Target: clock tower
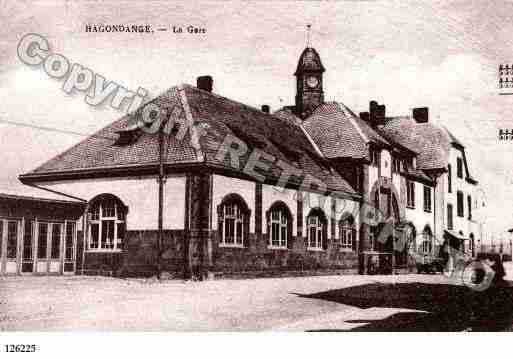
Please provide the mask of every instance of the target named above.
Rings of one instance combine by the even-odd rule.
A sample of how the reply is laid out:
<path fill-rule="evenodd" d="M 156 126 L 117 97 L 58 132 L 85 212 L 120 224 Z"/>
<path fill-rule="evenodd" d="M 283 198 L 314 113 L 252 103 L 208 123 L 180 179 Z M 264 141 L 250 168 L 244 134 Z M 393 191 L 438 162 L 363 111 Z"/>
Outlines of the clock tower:
<path fill-rule="evenodd" d="M 301 54 L 296 70 L 294 74 L 296 76 L 297 90 L 295 104 L 295 112 L 300 118 L 304 119 L 310 115 L 316 107 L 324 102 L 323 81 L 322 75 L 325 70 L 322 64 L 319 56 L 316 50 L 311 47 L 307 47 Z"/>

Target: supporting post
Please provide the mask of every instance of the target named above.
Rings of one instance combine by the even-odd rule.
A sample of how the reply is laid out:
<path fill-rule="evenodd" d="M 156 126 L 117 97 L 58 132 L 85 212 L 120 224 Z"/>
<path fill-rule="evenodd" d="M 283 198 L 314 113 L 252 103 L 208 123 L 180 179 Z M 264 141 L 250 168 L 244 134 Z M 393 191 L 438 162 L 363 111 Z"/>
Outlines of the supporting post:
<path fill-rule="evenodd" d="M 163 206 L 164 184 L 164 165 L 163 161 L 164 153 L 164 132 L 162 128 L 159 131 L 159 162 L 158 185 L 158 227 L 157 250 L 157 277 L 160 281 L 161 278 L 162 264 L 162 255 L 163 227 Z"/>

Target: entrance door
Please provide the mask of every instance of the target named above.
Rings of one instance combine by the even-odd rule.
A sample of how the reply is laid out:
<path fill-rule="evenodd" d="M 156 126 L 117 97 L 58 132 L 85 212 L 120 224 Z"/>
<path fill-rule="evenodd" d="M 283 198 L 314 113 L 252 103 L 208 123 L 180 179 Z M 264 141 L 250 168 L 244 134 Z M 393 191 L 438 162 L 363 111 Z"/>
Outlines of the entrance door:
<path fill-rule="evenodd" d="M 26 219 L 25 224 L 22 249 L 21 268 L 21 274 L 28 273 L 32 273 L 34 270 L 34 235 L 35 229 L 34 222 Z"/>
<path fill-rule="evenodd" d="M 61 273 L 62 254 L 63 234 L 63 223 L 55 223 L 39 222 L 37 228 L 37 252 L 36 273 Z"/>
<path fill-rule="evenodd" d="M 47 259 L 48 255 L 48 242 L 49 224 L 44 222 L 38 222 L 37 225 L 37 234 L 36 267 L 36 273 L 48 273 L 48 263 Z"/>
<path fill-rule="evenodd" d="M 65 236 L 64 251 L 64 255 L 63 274 L 74 274 L 75 270 L 75 256 L 76 250 L 75 252 L 76 244 L 76 222 L 66 222 L 65 227 Z"/>
<path fill-rule="evenodd" d="M 0 273 L 7 274 L 16 274 L 18 266 L 17 264 L 18 252 L 19 221 L 15 220 L 4 220 L 0 219 Z"/>
<path fill-rule="evenodd" d="M 63 224 L 59 223 L 51 223 L 51 231 L 49 231 L 49 246 L 48 250 L 49 254 L 49 273 L 60 273 L 61 271 L 62 250 L 61 245 L 62 245 L 63 229 Z"/>
<path fill-rule="evenodd" d="M 55 223 L 45 222 L 37 222 L 36 241 L 36 257 L 35 261 L 36 265 L 35 273 L 74 274 L 75 270 L 76 234 L 76 222 Z"/>

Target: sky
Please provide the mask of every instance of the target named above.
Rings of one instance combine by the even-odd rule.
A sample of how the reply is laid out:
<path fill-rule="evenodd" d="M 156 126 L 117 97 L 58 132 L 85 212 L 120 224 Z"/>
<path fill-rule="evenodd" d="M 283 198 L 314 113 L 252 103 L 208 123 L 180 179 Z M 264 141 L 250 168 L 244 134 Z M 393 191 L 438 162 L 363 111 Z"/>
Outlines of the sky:
<path fill-rule="evenodd" d="M 63 81 L 50 78 L 41 67 L 30 67 L 19 60 L 15 51 L 20 40 L 27 33 L 38 33 L 47 38 L 53 50 L 123 86 L 134 91 L 141 86 L 154 96 L 170 87 L 182 83 L 194 84 L 197 76 L 209 74 L 214 77 L 214 92 L 256 107 L 268 103 L 272 110 L 294 103 L 295 87 L 294 73 L 298 58 L 306 43 L 306 24 L 312 24 L 311 45 L 317 49 L 325 66 L 324 87 L 326 100 L 343 102 L 356 113 L 367 110 L 369 101 L 374 99 L 387 105 L 387 115 L 406 115 L 413 107 L 428 106 L 431 121 L 445 126 L 465 144 L 471 173 L 480 183 L 486 194 L 486 228 L 497 238 L 507 238 L 506 230 L 513 227 L 513 142 L 498 141 L 498 129 L 512 127 L 513 96 L 499 96 L 497 85 L 499 63 L 513 63 L 513 1 L 393 1 L 221 2 L 148 2 L 98 1 L 74 3 L 61 1 L 28 2 L 0 0 L 0 22 L 4 31 L 0 41 L 0 148 L 2 163 L 0 174 L 0 192 L 49 196 L 19 183 L 18 175 L 29 171 L 121 116 L 122 112 L 106 107 L 91 107 L 84 102 L 85 93 L 79 92 L 69 95 L 62 90 Z M 150 24 L 153 28 L 191 25 L 207 29 L 205 34 L 174 34 L 170 31 L 145 34 L 110 33 L 85 33 L 85 24 Z"/>

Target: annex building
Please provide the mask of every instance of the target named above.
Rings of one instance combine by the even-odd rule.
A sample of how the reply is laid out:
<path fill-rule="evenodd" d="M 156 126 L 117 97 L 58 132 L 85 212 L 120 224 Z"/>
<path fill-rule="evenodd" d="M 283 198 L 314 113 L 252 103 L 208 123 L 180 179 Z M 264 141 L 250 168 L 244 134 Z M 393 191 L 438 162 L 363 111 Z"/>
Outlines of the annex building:
<path fill-rule="evenodd" d="M 72 222 L 77 232 L 73 240 L 74 272 L 127 276 L 154 274 L 160 261 L 162 270 L 188 277 L 247 272 L 304 271 L 336 271 L 368 273 L 414 270 L 417 256 L 440 256 L 449 247 L 473 255 L 482 231 L 480 216 L 481 200 L 476 179 L 470 174 L 464 145 L 446 129 L 429 122 L 429 108 L 416 108 L 409 116 L 387 117 L 385 106 L 371 100 L 368 110 L 357 115 L 341 102 L 324 101 L 323 80 L 325 69 L 316 50 L 307 46 L 300 56 L 295 73 L 297 83 L 295 103 L 270 114 L 268 105 L 258 109 L 213 93 L 213 79 L 208 76 L 198 77 L 197 86 L 181 85 L 173 87 L 145 105 L 134 114 L 125 116 L 30 172 L 19 176 L 23 183 L 64 195 L 82 204 L 80 215 L 65 218 L 64 235 Z M 28 236 L 37 262 L 43 227 L 33 220 L 30 237 L 24 231 L 27 222 L 18 226 L 16 263 L 24 263 Z M 156 106 L 171 116 L 155 133 L 147 122 L 141 120 L 147 106 Z M 4 219 L 7 230 L 2 236 L 5 254 L 9 242 L 9 219 Z M 66 254 L 65 250 L 59 253 L 62 262 Z M 159 202 L 163 206 L 159 221 Z"/>

